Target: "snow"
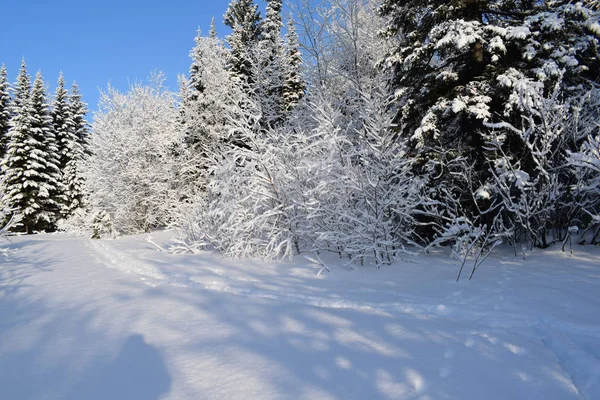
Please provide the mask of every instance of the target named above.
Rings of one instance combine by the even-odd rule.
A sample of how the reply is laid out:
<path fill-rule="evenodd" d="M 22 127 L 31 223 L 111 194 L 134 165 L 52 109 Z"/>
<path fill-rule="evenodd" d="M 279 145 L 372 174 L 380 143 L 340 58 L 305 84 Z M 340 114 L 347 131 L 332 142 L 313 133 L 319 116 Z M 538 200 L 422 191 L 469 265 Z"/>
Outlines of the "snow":
<path fill-rule="evenodd" d="M 348 399 L 592 399 L 600 397 L 600 248 L 575 246 L 572 258 L 557 247 L 514 257 L 511 247 L 493 254 L 477 272 L 473 281 L 454 282 L 458 265 L 442 250 L 380 269 L 358 268 L 352 272 L 340 267 L 333 256 L 321 256 L 331 271 L 317 276 L 319 266 L 300 258 L 294 263 L 267 263 L 256 260 L 229 262 L 213 254 L 175 255 L 157 249 L 166 247 L 172 233 L 160 231 L 151 235 L 130 236 L 115 240 L 91 240 L 60 235 L 23 236 L 11 239 L 9 256 L 0 256 L 0 385 L 3 399 L 237 399 L 241 398 Z"/>

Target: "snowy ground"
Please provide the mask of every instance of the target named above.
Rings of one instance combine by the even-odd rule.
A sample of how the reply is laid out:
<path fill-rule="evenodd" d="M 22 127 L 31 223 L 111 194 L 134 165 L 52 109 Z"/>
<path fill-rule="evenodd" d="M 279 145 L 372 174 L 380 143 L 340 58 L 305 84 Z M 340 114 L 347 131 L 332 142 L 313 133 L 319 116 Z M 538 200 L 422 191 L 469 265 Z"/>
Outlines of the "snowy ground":
<path fill-rule="evenodd" d="M 109 241 L 94 241 L 58 235 L 39 235 L 13 239 L 11 256 L 0 256 L 0 398 L 9 400 L 41 399 L 403 399 L 600 399 L 600 248 L 576 247 L 572 258 L 556 249 L 532 254 L 526 262 L 508 255 L 489 259 L 476 274 L 474 281 L 453 282 L 458 265 L 443 255 L 419 256 L 413 261 L 380 270 L 345 271 L 340 267 L 317 278 L 316 267 L 307 263 L 277 264 L 254 261 L 238 263 L 224 261 L 214 255 L 173 255 L 160 252 L 141 236 Z M 152 235 L 157 242 L 164 243 L 167 233 Z"/>

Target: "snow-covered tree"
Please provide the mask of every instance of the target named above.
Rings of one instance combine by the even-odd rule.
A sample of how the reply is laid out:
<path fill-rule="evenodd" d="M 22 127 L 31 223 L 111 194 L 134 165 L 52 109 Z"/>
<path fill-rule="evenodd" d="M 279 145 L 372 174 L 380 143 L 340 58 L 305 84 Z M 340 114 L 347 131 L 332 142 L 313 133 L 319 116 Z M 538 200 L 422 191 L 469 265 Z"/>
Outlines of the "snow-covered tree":
<path fill-rule="evenodd" d="M 73 82 L 69 95 L 69 106 L 71 113 L 71 118 L 73 122 L 74 132 L 78 142 L 84 152 L 89 152 L 90 132 L 89 125 L 85 118 L 88 112 L 87 105 L 83 100 L 79 87 L 76 82 Z"/>
<path fill-rule="evenodd" d="M 229 70 L 233 77 L 241 83 L 249 88 L 253 86 L 255 79 L 252 73 L 254 61 L 253 50 L 258 42 L 260 35 L 260 23 L 261 19 L 257 4 L 254 4 L 253 0 L 232 0 L 224 16 L 224 23 L 231 28 L 232 32 L 226 39 L 231 51 L 231 57 L 229 63 Z"/>
<path fill-rule="evenodd" d="M 573 187 L 574 198 L 570 199 L 573 207 L 577 209 L 580 213 L 577 225 L 583 230 L 582 239 L 586 240 L 586 233 L 593 229 L 592 243 L 597 243 L 600 238 L 600 127 L 598 120 L 600 113 L 600 90 L 596 88 L 582 96 L 580 104 L 575 109 L 575 117 L 571 127 L 577 136 L 585 138 L 579 149 L 569 152 L 569 163 L 575 176 Z"/>
<path fill-rule="evenodd" d="M 39 156 L 44 160 L 42 165 L 35 157 L 32 161 L 30 171 L 37 171 L 32 176 L 38 175 L 37 179 L 39 203 L 41 207 L 37 219 L 45 229 L 54 229 L 56 222 L 60 217 L 61 204 L 64 198 L 64 191 L 60 166 L 60 156 L 53 125 L 52 117 L 50 113 L 48 98 L 44 80 L 40 71 L 38 72 L 32 88 L 31 99 L 33 112 L 31 136 L 39 143 Z"/>
<path fill-rule="evenodd" d="M 209 38 L 213 39 L 217 39 L 217 34 L 214 16 L 211 20 L 211 22 L 209 32 Z"/>
<path fill-rule="evenodd" d="M 254 93 L 260 101 L 263 117 L 261 121 L 262 126 L 273 126 L 283 122 L 284 108 L 285 67 L 284 50 L 281 32 L 283 26 L 282 17 L 282 0 L 267 0 L 265 19 L 260 23 L 260 38 L 255 50 L 257 58 L 255 72 L 256 80 Z"/>
<path fill-rule="evenodd" d="M 180 178 L 182 182 L 180 187 L 190 189 L 194 192 L 205 184 L 204 175 L 206 168 L 204 161 L 207 155 L 215 151 L 216 147 L 225 142 L 230 143 L 235 140 L 229 136 L 232 120 L 236 119 L 242 112 L 238 103 L 242 88 L 238 80 L 232 78 L 228 70 L 229 55 L 222 41 L 217 38 L 203 37 L 199 35 L 195 40 L 196 44 L 190 55 L 192 62 L 190 69 L 190 77 L 181 85 L 180 94 L 181 102 L 179 112 L 180 126 L 185 136 L 185 148 L 180 152 L 186 161 L 180 164 Z"/>
<path fill-rule="evenodd" d="M 72 120 L 67 90 L 65 88 L 65 84 L 62 71 L 59 76 L 58 83 L 52 104 L 52 109 L 51 113 L 53 124 L 53 128 L 55 136 L 59 159 L 59 168 L 62 173 L 62 193 L 63 199 L 61 206 L 61 212 L 63 216 L 68 214 L 69 207 L 67 203 L 69 198 L 67 171 L 67 166 L 73 162 L 74 154 L 74 148 L 77 143 L 77 139 L 74 133 L 74 124 Z"/>
<path fill-rule="evenodd" d="M 126 234 L 144 232 L 152 228 L 165 226 L 169 222 L 170 211 L 174 203 L 173 186 L 175 179 L 175 158 L 173 150 L 180 142 L 181 136 L 176 126 L 177 111 L 174 106 L 174 95 L 164 87 L 162 74 L 152 77 L 150 85 L 134 84 L 127 93 L 122 93 L 111 87 L 102 93 L 98 111 L 94 117 L 91 145 L 93 151 L 84 164 L 85 189 L 89 196 L 89 215 L 93 218 L 95 234 L 110 225 L 109 233 Z"/>
<path fill-rule="evenodd" d="M 84 178 L 82 172 L 82 165 L 91 152 L 90 141 L 89 125 L 85 118 L 87 111 L 87 107 L 83 100 L 77 84 L 73 83 L 67 98 L 67 105 L 70 134 L 70 144 L 67 149 L 68 153 L 62 170 L 63 176 L 63 183 L 65 191 L 64 208 L 63 212 L 67 215 L 71 215 L 79 209 L 85 207 L 85 200 Z"/>
<path fill-rule="evenodd" d="M 4 196 L 6 191 L 5 180 L 5 176 L 0 174 L 0 241 L 7 236 L 10 231 L 20 226 L 21 215 L 16 213 L 5 201 L 6 197 Z M 0 256 L 7 251 L 0 246 Z"/>
<path fill-rule="evenodd" d="M 11 106 L 10 85 L 8 81 L 7 73 L 4 63 L 0 68 L 0 161 L 5 153 L 8 141 L 8 133 L 10 126 L 9 124 L 11 115 Z"/>
<path fill-rule="evenodd" d="M 302 65 L 302 59 L 300 49 L 300 45 L 294 21 L 291 14 L 287 22 L 287 32 L 285 38 L 285 43 L 284 50 L 285 54 L 284 73 L 285 74 L 283 91 L 284 107 L 285 111 L 290 112 L 304 96 L 306 91 L 306 83 L 303 76 Z"/>
<path fill-rule="evenodd" d="M 424 2 L 387 0 L 382 3 L 381 12 L 390 21 L 386 34 L 398 40 L 398 45 L 388 54 L 387 64 L 395 73 L 395 86 L 399 104 L 398 125 L 401 136 L 411 139 L 413 148 L 428 166 L 429 161 L 445 164 L 452 158 L 465 157 L 474 172 L 468 174 L 475 190 L 486 185 L 495 173 L 496 162 L 489 163 L 488 141 L 498 144 L 512 165 L 534 180 L 543 173 L 534 156 L 541 146 L 555 146 L 562 141 L 544 125 L 543 110 L 549 107 L 546 101 L 550 93 L 557 91 L 564 100 L 555 99 L 566 104 L 576 85 L 589 85 L 589 79 L 598 81 L 597 71 L 600 66 L 597 54 L 599 40 L 596 29 L 599 13 L 582 2 L 521 2 L 498 0 L 449 2 L 434 0 Z M 467 214 L 475 215 L 480 211 L 472 193 L 458 191 L 459 196 Z M 453 191 L 455 176 L 446 174 L 435 188 L 447 191 Z M 512 203 L 517 202 L 522 193 L 511 189 Z M 545 245 L 540 235 L 531 233 L 530 240 Z M 490 136 L 501 135 L 501 141 L 490 140 Z M 440 154 L 451 158 L 442 161 Z M 549 179 L 561 179 L 557 174 Z M 555 183 L 564 187 L 565 181 Z M 545 153 L 550 156 L 554 149 Z"/>
<path fill-rule="evenodd" d="M 45 88 L 42 76 L 38 72 L 32 91 L 29 77 L 27 73 L 25 61 L 23 60 L 16 85 L 13 113 L 9 135 L 10 139 L 7 151 L 2 163 L 2 167 L 6 178 L 6 191 L 3 202 L 16 212 L 22 215 L 24 229 L 28 232 L 45 229 L 53 229 L 59 210 L 57 199 L 60 195 L 60 171 L 58 167 L 58 158 L 51 118 L 49 114 Z"/>

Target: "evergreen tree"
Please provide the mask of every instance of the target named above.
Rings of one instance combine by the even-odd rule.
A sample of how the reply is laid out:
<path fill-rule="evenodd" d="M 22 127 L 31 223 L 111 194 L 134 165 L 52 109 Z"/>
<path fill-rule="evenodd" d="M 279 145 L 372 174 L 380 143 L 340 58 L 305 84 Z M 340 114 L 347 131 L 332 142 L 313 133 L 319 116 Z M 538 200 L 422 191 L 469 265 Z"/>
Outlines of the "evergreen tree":
<path fill-rule="evenodd" d="M 73 134 L 73 122 L 71 119 L 68 96 L 62 72 L 59 75 L 58 83 L 52 105 L 51 115 L 53 120 L 53 125 L 60 159 L 59 166 L 62 171 L 68 162 L 72 157 L 71 150 L 72 144 L 76 139 Z"/>
<path fill-rule="evenodd" d="M 59 76 L 58 85 L 56 90 L 51 113 L 58 151 L 59 159 L 59 168 L 62 173 L 62 187 L 64 190 L 63 197 L 62 208 L 61 212 L 65 216 L 69 215 L 72 195 L 69 183 L 73 180 L 71 166 L 76 156 L 77 148 L 79 146 L 75 131 L 74 121 L 72 119 L 68 93 L 66 89 L 62 71 Z"/>
<path fill-rule="evenodd" d="M 36 215 L 38 229 L 54 229 L 55 223 L 60 217 L 61 204 L 64 200 L 64 191 L 60 166 L 60 153 L 54 130 L 52 117 L 50 113 L 46 89 L 42 74 L 37 72 L 31 95 L 32 108 L 33 112 L 31 136 L 38 144 L 35 154 L 31 157 L 41 157 L 32 162 L 30 170 L 36 172 L 32 175 L 37 177 L 37 185 L 38 189 L 35 200 L 40 206 L 39 211 Z"/>
<path fill-rule="evenodd" d="M 192 191 L 205 184 L 198 178 L 205 168 L 204 161 L 209 154 L 215 152 L 215 146 L 226 142 L 235 143 L 230 134 L 232 120 L 238 117 L 243 96 L 240 82 L 232 78 L 228 70 L 228 53 L 224 46 L 222 41 L 217 38 L 203 37 L 198 35 L 195 41 L 195 48 L 189 53 L 192 60 L 189 78 L 181 81 L 180 92 L 181 104 L 178 118 L 180 127 L 184 133 L 185 148 L 182 152 L 188 160 L 182 164 L 181 179 L 185 181 L 182 186 L 193 187 Z"/>
<path fill-rule="evenodd" d="M 29 209 L 30 192 L 36 188 L 31 182 L 28 173 L 31 153 L 29 144 L 33 142 L 30 136 L 33 110 L 31 106 L 31 84 L 29 75 L 27 74 L 25 60 L 23 59 L 15 87 L 15 92 L 12 107 L 12 116 L 10 123 L 6 152 L 2 161 L 2 171 L 5 177 L 4 184 L 5 188 L 1 202 L 4 206 L 24 215 L 25 230 L 29 230 L 33 224 L 33 215 L 38 209 Z"/>
<path fill-rule="evenodd" d="M 380 10 L 389 19 L 388 36 L 398 36 L 400 43 L 386 60 L 395 68 L 396 85 L 402 93 L 401 125 L 406 135 L 413 138 L 416 147 L 428 147 L 438 145 L 482 147 L 481 129 L 496 116 L 504 116 L 517 125 L 521 117 L 519 107 L 511 105 L 511 100 L 527 95 L 518 90 L 533 90 L 541 85 L 548 93 L 564 70 L 565 86 L 582 83 L 586 79 L 599 80 L 600 60 L 598 56 L 599 40 L 593 29 L 598 14 L 581 4 L 573 5 L 566 1 L 543 2 L 504 0 L 465 0 L 450 2 L 439 0 L 418 1 L 414 0 L 385 0 Z"/>
<path fill-rule="evenodd" d="M 211 20 L 211 23 L 209 33 L 209 38 L 214 39 L 218 38 L 217 37 L 217 33 L 215 25 L 215 21 L 214 16 Z"/>
<path fill-rule="evenodd" d="M 229 68 L 230 72 L 234 78 L 244 85 L 252 87 L 255 80 L 253 73 L 254 58 L 252 54 L 260 36 L 260 22 L 261 18 L 258 9 L 258 5 L 254 4 L 253 0 L 232 0 L 225 14 L 224 19 L 225 24 L 231 28 L 232 32 L 226 39 L 230 47 L 231 53 Z"/>
<path fill-rule="evenodd" d="M 600 68 L 598 25 L 598 13 L 585 4 L 566 1 L 543 2 L 504 0 L 474 0 L 449 1 L 384 0 L 380 9 L 382 15 L 389 19 L 387 35 L 399 42 L 385 62 L 393 68 L 397 95 L 399 99 L 397 121 L 399 134 L 410 140 L 417 167 L 435 177 L 428 183 L 440 197 L 439 201 L 446 204 L 453 203 L 469 218 L 478 219 L 480 224 L 491 227 L 498 213 L 504 222 L 518 230 L 530 231 L 505 204 L 516 204 L 524 193 L 520 185 L 541 198 L 554 199 L 567 193 L 550 188 L 569 186 L 568 176 L 548 175 L 545 166 L 560 166 L 564 161 L 564 150 L 543 153 L 553 160 L 540 160 L 539 146 L 543 143 L 563 144 L 577 149 L 579 140 L 550 140 L 546 136 L 556 134 L 542 127 L 547 120 L 545 113 L 551 108 L 553 93 L 559 93 L 567 108 L 575 88 L 600 82 L 598 72 Z M 503 167 L 513 172 L 510 184 L 500 194 L 498 172 Z M 470 169 L 450 172 L 448 165 L 459 159 L 465 160 Z M 529 237 L 537 236 L 534 241 L 545 245 L 545 229 L 541 227 Z M 550 224 L 545 217 L 539 217 L 540 223 Z M 527 179 L 516 179 L 516 173 Z M 555 190 L 543 194 L 539 190 Z M 506 196 L 514 197 L 508 202 Z"/>
<path fill-rule="evenodd" d="M 259 78 L 256 82 L 255 91 L 260 102 L 263 115 L 262 123 L 263 127 L 272 126 L 281 123 L 283 119 L 284 107 L 283 93 L 285 81 L 285 71 L 283 43 L 281 37 L 281 31 L 283 26 L 281 14 L 282 8 L 282 0 L 267 0 L 266 15 L 260 26 L 260 37 L 257 49 L 257 63 L 255 67 L 255 75 Z"/>
<path fill-rule="evenodd" d="M 8 81 L 5 65 L 3 64 L 0 68 L 0 160 L 2 159 L 5 153 L 8 142 L 8 134 L 10 126 L 9 125 L 11 114 L 10 110 L 11 104 L 10 89 L 10 85 Z"/>
<path fill-rule="evenodd" d="M 87 111 L 87 105 L 83 101 L 77 84 L 73 82 L 68 98 L 68 104 L 70 123 L 70 133 L 71 141 L 70 156 L 64 167 L 63 176 L 63 180 L 66 192 L 66 197 L 65 201 L 67 214 L 72 214 L 78 209 L 83 207 L 85 194 L 84 187 L 84 178 L 81 171 L 83 162 L 91 153 L 89 129 L 89 125 L 85 118 Z"/>
<path fill-rule="evenodd" d="M 58 160 L 54 134 L 52 130 L 52 120 L 48 112 L 45 89 L 41 73 L 37 74 L 32 92 L 28 73 L 23 59 L 16 85 L 13 112 L 9 134 L 10 139 L 7 151 L 2 163 L 2 167 L 6 178 L 6 190 L 3 202 L 23 216 L 23 226 L 27 233 L 41 229 L 52 229 L 58 212 L 58 206 L 56 199 L 60 183 L 60 172 L 58 168 Z"/>
<path fill-rule="evenodd" d="M 299 42 L 294 22 L 291 16 L 288 20 L 286 38 L 286 46 L 285 50 L 287 59 L 285 65 L 285 81 L 283 89 L 284 109 L 287 111 L 291 110 L 304 96 L 306 88 L 306 84 L 302 76 L 302 60 L 299 48 Z"/>

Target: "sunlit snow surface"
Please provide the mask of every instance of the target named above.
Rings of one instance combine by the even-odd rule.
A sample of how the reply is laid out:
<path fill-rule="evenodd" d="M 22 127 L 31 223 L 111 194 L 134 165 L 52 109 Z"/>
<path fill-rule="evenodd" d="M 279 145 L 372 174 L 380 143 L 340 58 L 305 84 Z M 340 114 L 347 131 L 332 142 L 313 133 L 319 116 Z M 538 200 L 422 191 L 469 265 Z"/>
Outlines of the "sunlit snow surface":
<path fill-rule="evenodd" d="M 423 255 L 380 270 L 363 267 L 351 272 L 335 265 L 335 257 L 330 256 L 331 272 L 317 277 L 318 267 L 299 260 L 291 264 L 254 261 L 230 262 L 212 254 L 174 255 L 159 251 L 142 236 L 111 240 L 90 240 L 59 235 L 42 235 L 13 238 L 9 257 L 0 256 L 0 399 L 499 399 L 600 399 L 600 248 L 576 246 L 572 257 L 556 248 L 515 258 L 508 247 L 489 259 L 476 273 L 473 281 L 454 282 L 458 266 L 444 254 Z M 163 247 L 171 236 L 169 232 L 152 234 L 152 239 Z"/>

